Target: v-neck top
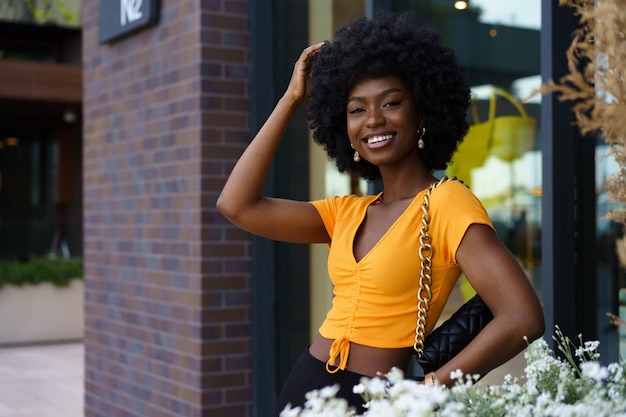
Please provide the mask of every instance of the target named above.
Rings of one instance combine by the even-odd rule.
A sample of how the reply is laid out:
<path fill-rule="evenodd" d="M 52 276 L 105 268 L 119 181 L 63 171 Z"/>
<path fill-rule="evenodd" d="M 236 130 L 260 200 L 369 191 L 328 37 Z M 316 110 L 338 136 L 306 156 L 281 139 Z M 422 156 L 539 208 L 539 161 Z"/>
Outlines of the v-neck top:
<path fill-rule="evenodd" d="M 354 196 L 339 196 L 311 202 L 320 214 L 330 238 L 328 262 L 328 272 L 334 287 L 332 305 L 319 331 L 323 337 L 334 340 L 326 367 L 328 372 L 334 373 L 346 366 L 351 342 L 379 348 L 401 348 L 413 346 L 417 316 L 417 295 L 421 265 L 418 255 L 422 205 L 425 189 L 411 201 L 409 205 L 365 256 L 357 262 L 354 255 L 353 247 L 356 234 L 366 215 L 368 207 L 379 199 L 381 195 Z M 429 230 L 433 249 L 432 266 L 432 293 L 426 330 L 426 334 L 430 333 L 439 318 L 450 293 L 461 272 L 455 258 L 455 254 L 466 231 L 473 224 L 485 224 L 494 228 L 484 207 L 468 188 L 458 181 L 450 181 L 441 185 L 431 194 L 429 212 L 430 219 Z M 339 367 L 331 366 L 338 357 Z"/>

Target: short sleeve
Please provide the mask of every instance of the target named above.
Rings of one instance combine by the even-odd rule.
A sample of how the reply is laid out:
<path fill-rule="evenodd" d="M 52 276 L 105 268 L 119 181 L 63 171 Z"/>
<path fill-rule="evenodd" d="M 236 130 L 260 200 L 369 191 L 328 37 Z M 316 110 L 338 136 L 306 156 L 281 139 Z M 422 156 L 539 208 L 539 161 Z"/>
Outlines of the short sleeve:
<path fill-rule="evenodd" d="M 451 264 L 456 264 L 456 252 L 466 232 L 472 224 L 483 224 L 495 230 L 487 212 L 478 198 L 473 194 L 469 188 L 459 181 L 450 181 L 442 185 L 432 192 L 430 200 L 431 233 L 435 238 L 434 247 L 443 250 L 443 254 L 446 258 L 444 262 Z"/>
<path fill-rule="evenodd" d="M 333 197 L 325 199 L 312 201 L 310 202 L 315 208 L 318 212 L 331 239 L 332 240 L 335 225 L 336 221 L 338 202 L 339 197 Z"/>

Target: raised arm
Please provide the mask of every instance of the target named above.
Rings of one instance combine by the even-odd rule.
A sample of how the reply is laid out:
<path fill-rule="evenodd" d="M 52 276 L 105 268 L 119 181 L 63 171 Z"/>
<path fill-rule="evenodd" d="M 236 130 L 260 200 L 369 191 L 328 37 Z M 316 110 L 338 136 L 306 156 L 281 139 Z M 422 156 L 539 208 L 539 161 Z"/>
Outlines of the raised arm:
<path fill-rule="evenodd" d="M 313 206 L 306 202 L 264 197 L 262 193 L 265 181 L 277 148 L 290 120 L 294 113 L 307 97 L 307 84 L 311 64 L 316 52 L 322 48 L 323 44 L 309 46 L 304 50 L 295 64 L 291 80 L 286 91 L 260 130 L 241 156 L 229 177 L 217 201 L 217 209 L 234 224 L 249 232 L 276 240 L 305 243 L 328 242 L 329 238 L 319 215 Z"/>
<path fill-rule="evenodd" d="M 450 385 L 450 372 L 460 369 L 466 374 L 478 374 L 483 375 L 512 358 L 526 347 L 525 336 L 531 341 L 543 335 L 545 325 L 542 308 L 539 300 L 530 282 L 517 261 L 498 237 L 495 231 L 487 226 L 474 224 L 468 229 L 457 251 L 457 261 L 468 280 L 492 311 L 494 318 L 463 351 L 436 372 L 435 378 L 443 384 Z"/>

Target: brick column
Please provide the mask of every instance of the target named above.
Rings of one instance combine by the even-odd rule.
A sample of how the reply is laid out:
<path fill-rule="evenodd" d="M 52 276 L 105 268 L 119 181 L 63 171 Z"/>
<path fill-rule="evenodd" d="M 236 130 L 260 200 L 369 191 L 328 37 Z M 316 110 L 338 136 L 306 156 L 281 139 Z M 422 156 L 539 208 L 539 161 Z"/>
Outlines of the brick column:
<path fill-rule="evenodd" d="M 250 237 L 227 224 L 215 209 L 215 201 L 227 173 L 249 138 L 249 63 L 248 0 L 162 0 L 159 25 L 111 44 L 98 45 L 98 17 L 100 0 L 83 0 L 84 127 L 84 195 L 85 327 L 85 416 L 126 416 L 149 417 L 172 416 L 251 416 L 250 289 Z"/>

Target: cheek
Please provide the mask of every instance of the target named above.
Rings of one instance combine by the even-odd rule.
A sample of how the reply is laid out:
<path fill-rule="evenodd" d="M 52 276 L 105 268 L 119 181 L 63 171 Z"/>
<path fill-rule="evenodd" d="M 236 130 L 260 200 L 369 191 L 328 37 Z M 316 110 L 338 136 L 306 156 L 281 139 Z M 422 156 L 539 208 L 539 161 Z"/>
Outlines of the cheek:
<path fill-rule="evenodd" d="M 346 129 L 348 136 L 351 141 L 356 139 L 357 136 L 360 128 L 360 124 L 356 123 L 355 121 L 348 118 L 346 122 Z"/>
<path fill-rule="evenodd" d="M 411 112 L 407 112 L 397 119 L 397 123 L 401 124 L 407 128 L 413 131 L 415 131 L 416 135 L 419 128 L 419 118 L 413 113 Z"/>

